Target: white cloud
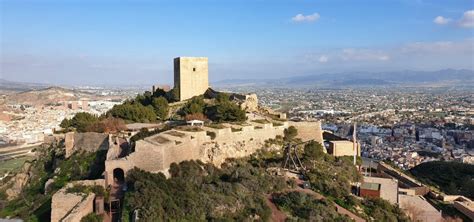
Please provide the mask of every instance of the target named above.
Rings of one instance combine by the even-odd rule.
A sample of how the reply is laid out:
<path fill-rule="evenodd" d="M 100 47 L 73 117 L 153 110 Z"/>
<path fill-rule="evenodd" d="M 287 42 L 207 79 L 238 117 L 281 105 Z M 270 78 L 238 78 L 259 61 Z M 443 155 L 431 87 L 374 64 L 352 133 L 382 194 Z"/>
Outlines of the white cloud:
<path fill-rule="evenodd" d="M 329 60 L 327 56 L 323 55 L 321 56 L 320 56 L 318 60 L 320 63 L 325 63 L 329 61 L 327 60 Z"/>
<path fill-rule="evenodd" d="M 474 10 L 469 10 L 465 12 L 464 11 L 463 17 L 458 21 L 459 26 L 466 28 L 474 28 Z"/>
<path fill-rule="evenodd" d="M 470 58 L 474 52 L 474 39 L 467 39 L 462 41 L 448 41 L 426 42 L 417 42 L 406 44 L 402 47 L 401 46 L 400 52 L 406 54 L 424 54 L 422 55 L 430 54 L 449 55 L 447 54 L 467 55 L 471 55 Z"/>
<path fill-rule="evenodd" d="M 318 20 L 319 20 L 320 16 L 318 13 L 314 13 L 310 15 L 308 15 L 298 14 L 291 18 L 292 21 L 295 22 L 299 22 L 297 23 L 304 22 L 314 22 Z"/>
<path fill-rule="evenodd" d="M 363 70 L 390 69 L 399 70 L 408 69 L 431 70 L 451 68 L 460 69 L 474 69 L 473 61 L 474 49 L 474 37 L 457 41 L 410 42 L 388 47 L 366 48 L 332 48 L 304 52 L 302 62 L 304 66 L 310 69 L 317 69 L 340 70 L 344 69 L 351 70 Z M 325 56 L 329 59 L 327 63 L 321 63 Z"/>
<path fill-rule="evenodd" d="M 445 25 L 449 23 L 450 21 L 451 23 L 451 19 L 450 18 L 446 18 L 442 16 L 438 16 L 432 21 L 436 24 L 441 25 Z"/>
<path fill-rule="evenodd" d="M 379 50 L 369 49 L 363 49 L 346 48 L 348 49 L 343 49 L 341 54 L 340 55 L 341 59 L 345 61 L 385 61 L 390 60 L 390 56 L 385 52 Z"/>

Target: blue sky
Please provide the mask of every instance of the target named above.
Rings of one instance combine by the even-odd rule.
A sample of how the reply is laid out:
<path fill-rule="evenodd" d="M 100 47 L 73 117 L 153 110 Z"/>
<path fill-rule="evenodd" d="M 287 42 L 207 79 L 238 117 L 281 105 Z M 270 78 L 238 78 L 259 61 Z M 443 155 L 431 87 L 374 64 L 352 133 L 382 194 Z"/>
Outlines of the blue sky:
<path fill-rule="evenodd" d="M 42 1 L 0 0 L 1 13 L 0 18 L 1 66 L 0 77 L 8 80 L 65 84 L 147 84 L 172 82 L 172 58 L 179 56 L 209 56 L 211 80 L 257 78 L 272 78 L 314 74 L 357 71 L 428 70 L 451 68 L 461 68 L 474 69 L 474 0 L 442 0 L 438 1 L 418 0 L 272 0 L 237 1 L 229 0 L 158 1 L 138 0 L 134 1 L 86 0 Z"/>

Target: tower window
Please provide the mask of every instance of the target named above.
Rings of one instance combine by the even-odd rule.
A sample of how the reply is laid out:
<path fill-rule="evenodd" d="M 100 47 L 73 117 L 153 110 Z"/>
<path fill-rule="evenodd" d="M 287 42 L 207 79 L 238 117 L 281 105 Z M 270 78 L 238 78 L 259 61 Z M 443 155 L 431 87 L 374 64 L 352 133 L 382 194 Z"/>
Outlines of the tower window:
<path fill-rule="evenodd" d="M 193 68 L 194 73 L 196 70 L 196 68 Z"/>

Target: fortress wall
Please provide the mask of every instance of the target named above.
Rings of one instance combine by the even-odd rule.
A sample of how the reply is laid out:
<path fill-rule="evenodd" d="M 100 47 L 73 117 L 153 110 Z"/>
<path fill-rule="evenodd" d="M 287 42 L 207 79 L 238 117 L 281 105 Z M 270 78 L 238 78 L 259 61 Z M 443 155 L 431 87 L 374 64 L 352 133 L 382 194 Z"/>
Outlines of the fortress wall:
<path fill-rule="evenodd" d="M 178 145 L 166 147 L 163 148 L 164 156 L 163 167 L 160 169 L 168 168 L 173 162 L 178 163 L 187 160 L 194 160 L 199 159 L 199 148 L 198 139 L 187 139 Z"/>
<path fill-rule="evenodd" d="M 81 133 L 70 132 L 66 133 L 65 140 L 65 144 L 66 158 L 70 157 L 74 152 L 79 151 L 95 152 L 99 150 L 107 150 L 109 147 L 109 143 L 108 134 L 98 133 L 93 132 Z"/>
<path fill-rule="evenodd" d="M 194 160 L 198 159 L 204 162 L 210 162 L 219 166 L 228 158 L 238 158 L 247 156 L 264 147 L 265 141 L 269 139 L 274 138 L 278 135 L 283 136 L 284 129 L 288 127 L 287 122 L 280 126 L 273 127 L 272 124 L 264 124 L 263 128 L 256 129 L 254 126 L 244 126 L 240 131 L 232 132 L 231 128 L 219 129 L 208 129 L 215 132 L 216 136 L 214 140 L 207 136 L 205 131 L 196 132 L 178 131 L 186 135 L 181 137 L 163 133 L 136 142 L 135 152 L 124 158 L 106 161 L 107 181 L 110 185 L 113 181 L 113 170 L 120 167 L 125 173 L 129 170 L 135 167 L 151 172 L 164 172 L 174 162 L 178 163 L 187 160 Z M 156 137 L 162 137 L 170 141 L 165 143 L 159 143 L 155 141 Z"/>
<path fill-rule="evenodd" d="M 74 181 L 69 183 L 64 187 L 58 191 L 52 196 L 51 211 L 51 221 L 54 222 L 65 221 L 76 222 L 80 222 L 81 219 L 88 214 L 93 212 L 95 194 L 91 193 L 87 195 L 85 194 L 67 193 L 66 191 L 69 187 L 73 187 L 75 185 L 93 186 L 96 185 L 101 186 L 105 188 L 105 180 L 101 179 L 96 180 L 90 180 Z"/>
<path fill-rule="evenodd" d="M 314 140 L 322 144 L 323 144 L 323 139 L 322 134 L 321 123 L 322 122 L 319 121 L 315 122 L 288 122 L 289 126 L 293 126 L 297 129 L 298 133 L 297 139 L 298 138 L 299 138 L 303 141 L 305 141 Z"/>
<path fill-rule="evenodd" d="M 165 159 L 164 154 L 167 146 L 172 146 L 169 144 L 162 144 L 158 145 L 145 141 L 137 141 L 136 148 L 135 152 L 130 155 L 129 156 L 135 166 L 141 169 L 149 171 L 154 171 L 162 169 L 167 166 L 164 165 Z M 137 152 L 137 148 L 139 148 L 138 150 Z"/>
<path fill-rule="evenodd" d="M 51 209 L 51 222 L 58 222 L 68 214 L 71 209 L 72 209 L 77 205 L 83 200 L 82 196 L 70 193 L 66 193 L 63 191 L 58 191 L 58 192 L 54 194 L 52 198 Z"/>
<path fill-rule="evenodd" d="M 201 145 L 201 160 L 204 162 L 211 162 L 218 166 L 224 162 L 228 158 L 238 158 L 248 156 L 264 146 L 265 141 L 271 138 L 275 138 L 278 134 L 282 136 L 286 125 L 275 127 L 271 124 L 267 124 L 261 129 L 257 129 L 253 126 L 244 126 L 241 131 L 232 132 L 230 129 L 221 130 L 220 133 L 212 142 Z"/>
<path fill-rule="evenodd" d="M 106 175 L 105 176 L 106 184 L 109 185 L 113 184 L 113 173 L 114 169 L 119 168 L 123 170 L 125 174 L 125 176 L 127 172 L 135 167 L 135 161 L 133 161 L 132 153 L 129 157 L 121 158 L 122 159 L 106 160 L 105 163 L 105 171 Z"/>
<path fill-rule="evenodd" d="M 82 200 L 79 204 L 74 207 L 73 211 L 69 213 L 66 217 L 61 220 L 63 222 L 81 222 L 81 219 L 89 214 L 93 212 L 94 203 L 95 195 L 94 193 L 90 193 L 89 195 Z"/>

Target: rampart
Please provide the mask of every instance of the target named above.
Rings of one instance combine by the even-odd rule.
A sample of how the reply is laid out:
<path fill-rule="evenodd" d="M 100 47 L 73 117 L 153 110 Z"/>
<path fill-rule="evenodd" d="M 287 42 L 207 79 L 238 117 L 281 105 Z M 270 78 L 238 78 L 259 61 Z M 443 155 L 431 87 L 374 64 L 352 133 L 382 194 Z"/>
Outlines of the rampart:
<path fill-rule="evenodd" d="M 321 143 L 319 144 L 323 144 L 323 139 L 321 126 L 321 122 L 317 121 L 313 121 L 315 122 L 289 122 L 289 126 L 293 126 L 297 129 L 298 133 L 297 139 L 298 138 L 299 138 L 303 141 L 315 140 L 315 141 Z"/>
<path fill-rule="evenodd" d="M 93 132 L 81 133 L 70 132 L 65 134 L 65 144 L 66 158 L 70 157 L 73 153 L 77 151 L 81 151 L 94 152 L 100 150 L 107 150 L 109 146 L 108 134 L 96 133 Z"/>
<path fill-rule="evenodd" d="M 264 146 L 266 140 L 274 138 L 279 135 L 283 136 L 284 129 L 288 128 L 288 122 L 284 122 L 282 125 L 278 126 L 271 124 L 248 125 L 244 126 L 236 125 L 221 129 L 206 127 L 201 128 L 201 130 L 196 132 L 175 129 L 160 133 L 136 142 L 135 151 L 126 157 L 117 159 L 111 159 L 106 161 L 106 178 L 107 184 L 112 184 L 113 180 L 113 171 L 118 168 L 126 172 L 135 167 L 151 172 L 162 172 L 166 174 L 171 164 L 187 160 L 200 160 L 204 162 L 209 162 L 219 166 L 228 158 L 237 158 L 247 156 L 253 153 Z"/>

